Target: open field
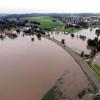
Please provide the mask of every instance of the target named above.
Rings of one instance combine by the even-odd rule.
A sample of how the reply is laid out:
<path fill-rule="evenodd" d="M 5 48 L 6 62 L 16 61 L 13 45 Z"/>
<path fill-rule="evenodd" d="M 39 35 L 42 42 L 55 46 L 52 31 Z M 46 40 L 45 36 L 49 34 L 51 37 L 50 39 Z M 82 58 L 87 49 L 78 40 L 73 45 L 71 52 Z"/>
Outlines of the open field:
<path fill-rule="evenodd" d="M 28 17 L 26 18 L 30 20 L 28 21 L 36 21 L 40 22 L 40 26 L 43 28 L 49 28 L 61 26 L 64 26 L 64 23 L 58 20 L 55 22 L 51 21 L 54 19 L 50 17 Z"/>
<path fill-rule="evenodd" d="M 64 28 L 64 23 L 60 21 L 57 19 L 56 19 L 49 17 L 28 17 L 26 18 L 30 21 L 36 21 L 40 22 L 40 26 L 45 29 L 47 28 L 59 27 L 63 27 L 59 29 L 57 28 L 56 31 L 65 32 L 70 32 L 71 33 L 76 32 L 80 30 L 80 28 L 78 29 L 79 28 L 69 27 L 65 29 Z M 56 22 L 55 22 L 51 20 L 56 20 Z"/>

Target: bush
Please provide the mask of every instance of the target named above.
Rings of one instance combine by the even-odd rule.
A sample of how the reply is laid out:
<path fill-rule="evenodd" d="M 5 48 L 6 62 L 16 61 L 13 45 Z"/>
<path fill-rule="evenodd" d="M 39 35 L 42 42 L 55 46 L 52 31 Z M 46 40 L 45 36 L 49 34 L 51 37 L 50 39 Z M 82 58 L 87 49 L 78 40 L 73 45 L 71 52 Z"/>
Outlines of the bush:
<path fill-rule="evenodd" d="M 44 98 L 43 96 L 42 100 L 56 100 L 56 95 L 54 90 L 52 89 L 49 91 L 48 92 L 45 96 L 44 94 Z"/>
<path fill-rule="evenodd" d="M 100 97 L 94 97 L 93 100 L 100 100 Z"/>
<path fill-rule="evenodd" d="M 78 92 L 78 97 L 81 98 L 86 94 L 86 90 L 84 88 L 79 94 Z"/>

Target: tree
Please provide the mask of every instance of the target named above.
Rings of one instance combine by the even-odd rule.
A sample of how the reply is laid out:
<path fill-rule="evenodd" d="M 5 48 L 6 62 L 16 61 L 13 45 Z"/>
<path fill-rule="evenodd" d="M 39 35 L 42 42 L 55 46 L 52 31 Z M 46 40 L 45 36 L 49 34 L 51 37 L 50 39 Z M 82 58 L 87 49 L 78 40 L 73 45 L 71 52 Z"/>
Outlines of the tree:
<path fill-rule="evenodd" d="M 34 37 L 33 38 L 32 36 L 31 41 L 34 41 Z"/>
<path fill-rule="evenodd" d="M 97 45 L 97 50 L 100 51 L 100 44 Z"/>
<path fill-rule="evenodd" d="M 62 44 L 65 44 L 65 40 L 63 38 L 61 41 Z"/>
<path fill-rule="evenodd" d="M 74 34 L 71 34 L 71 37 L 74 38 Z"/>
<path fill-rule="evenodd" d="M 56 19 L 53 19 L 52 22 L 56 22 Z"/>
<path fill-rule="evenodd" d="M 94 57 L 96 54 L 96 50 L 94 49 L 92 49 L 90 55 L 90 57 Z"/>
<path fill-rule="evenodd" d="M 96 47 L 97 46 L 99 41 L 98 38 L 94 38 L 92 41 L 92 39 L 88 39 L 87 43 L 88 43 L 89 46 L 93 46 Z"/>
<path fill-rule="evenodd" d="M 39 40 L 41 40 L 41 34 L 37 34 L 38 41 Z"/>
<path fill-rule="evenodd" d="M 31 21 L 31 24 L 40 25 L 40 22 L 36 21 Z"/>
<path fill-rule="evenodd" d="M 83 28 L 88 28 L 88 23 L 83 21 L 81 21 L 77 24 L 80 26 L 85 27 Z"/>
<path fill-rule="evenodd" d="M 16 29 L 16 32 L 19 33 L 20 33 L 20 29 Z"/>
<path fill-rule="evenodd" d="M 84 55 L 84 51 L 81 52 L 81 57 L 85 56 Z"/>
<path fill-rule="evenodd" d="M 97 36 L 98 38 L 100 35 L 100 29 L 96 29 L 95 33 Z"/>

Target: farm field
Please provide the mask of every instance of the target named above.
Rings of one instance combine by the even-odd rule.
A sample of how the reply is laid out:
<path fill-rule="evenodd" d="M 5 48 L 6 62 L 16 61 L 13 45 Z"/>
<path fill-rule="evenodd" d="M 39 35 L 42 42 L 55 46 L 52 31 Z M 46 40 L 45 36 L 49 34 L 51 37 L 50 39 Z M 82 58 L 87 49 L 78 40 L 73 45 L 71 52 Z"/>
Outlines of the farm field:
<path fill-rule="evenodd" d="M 39 16 L 41 17 L 28 17 L 26 18 L 30 21 L 36 21 L 40 22 L 40 26 L 43 28 L 50 28 L 55 27 L 64 26 L 64 23 L 58 20 L 55 21 L 57 22 L 53 22 L 54 18 L 48 17 L 43 17 Z"/>

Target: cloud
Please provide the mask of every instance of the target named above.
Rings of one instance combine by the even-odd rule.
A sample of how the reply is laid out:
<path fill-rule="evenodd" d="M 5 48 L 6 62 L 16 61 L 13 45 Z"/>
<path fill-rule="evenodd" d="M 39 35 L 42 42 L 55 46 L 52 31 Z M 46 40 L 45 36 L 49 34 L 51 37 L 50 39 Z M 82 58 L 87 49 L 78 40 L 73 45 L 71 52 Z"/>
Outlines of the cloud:
<path fill-rule="evenodd" d="M 100 12 L 99 10 L 100 8 L 99 6 L 100 2 L 99 0 L 0 0 L 0 12 L 16 13 L 33 12 L 56 12 L 61 13 L 59 12 L 70 13 L 85 12 Z"/>

